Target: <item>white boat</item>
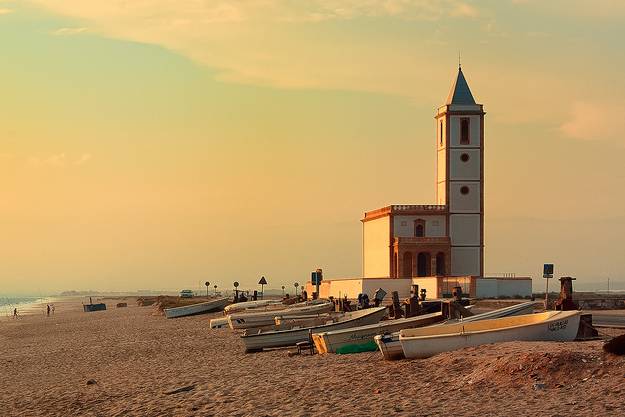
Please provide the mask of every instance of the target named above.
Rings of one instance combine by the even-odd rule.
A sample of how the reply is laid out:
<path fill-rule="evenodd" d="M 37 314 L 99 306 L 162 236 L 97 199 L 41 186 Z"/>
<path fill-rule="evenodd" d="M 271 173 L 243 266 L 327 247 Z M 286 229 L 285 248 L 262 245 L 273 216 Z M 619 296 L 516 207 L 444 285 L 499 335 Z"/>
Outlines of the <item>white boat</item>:
<path fill-rule="evenodd" d="M 164 309 L 165 314 L 167 318 L 174 318 L 193 315 L 202 314 L 214 311 L 218 311 L 222 309 L 230 302 L 230 298 L 222 298 L 200 303 L 199 303 L 178 307 L 172 308 L 168 308 Z"/>
<path fill-rule="evenodd" d="M 491 311 L 474 315 L 463 319 L 463 322 L 469 322 L 495 318 L 506 317 L 532 313 L 536 302 L 530 301 Z M 396 360 L 405 358 L 403 352 L 399 338 L 399 332 L 387 333 L 373 337 L 375 342 L 383 356 L 387 360 Z M 445 325 L 449 323 L 455 323 L 457 320 L 452 320 L 439 325 Z"/>
<path fill-rule="evenodd" d="M 377 346 L 374 340 L 374 336 L 405 329 L 426 326 L 442 321 L 444 318 L 441 312 L 437 312 L 408 318 L 403 318 L 383 321 L 379 323 L 345 329 L 316 333 L 313 334 L 313 340 L 319 353 L 336 353 L 340 354 L 373 351 L 377 350 Z"/>
<path fill-rule="evenodd" d="M 467 347 L 478 346 L 484 344 L 512 341 L 571 341 L 575 339 L 579 327 L 580 311 L 549 311 L 549 312 L 468 322 L 461 322 L 440 326 L 432 326 L 423 328 L 400 330 L 400 341 L 405 357 L 409 359 L 426 358 L 442 352 L 451 351 Z"/>
<path fill-rule="evenodd" d="M 246 334 L 241 337 L 244 344 L 246 353 L 260 351 L 265 348 L 282 347 L 295 345 L 296 343 L 309 340 L 309 332 L 316 333 L 347 328 L 360 326 L 379 322 L 387 313 L 386 307 L 375 307 L 351 312 L 347 312 L 337 321 L 317 326 L 297 328 L 286 330 L 259 332 L 255 334 Z"/>
<path fill-rule="evenodd" d="M 281 300 L 269 299 L 267 300 L 262 300 L 242 302 L 232 304 L 228 306 L 224 309 L 224 314 L 230 314 L 250 309 L 254 309 L 267 307 L 272 306 L 278 306 L 283 307 Z"/>
<path fill-rule="evenodd" d="M 229 325 L 227 317 L 221 317 L 219 318 L 211 319 L 209 324 L 211 329 L 216 329 L 229 328 Z"/>
<path fill-rule="evenodd" d="M 324 303 L 290 308 L 278 310 L 269 310 L 257 312 L 244 312 L 231 314 L 227 316 L 230 328 L 234 330 L 245 329 L 259 327 L 270 327 L 275 326 L 276 317 L 287 315 L 293 317 L 324 313 L 331 311 L 334 307 L 333 303 L 329 302 Z"/>

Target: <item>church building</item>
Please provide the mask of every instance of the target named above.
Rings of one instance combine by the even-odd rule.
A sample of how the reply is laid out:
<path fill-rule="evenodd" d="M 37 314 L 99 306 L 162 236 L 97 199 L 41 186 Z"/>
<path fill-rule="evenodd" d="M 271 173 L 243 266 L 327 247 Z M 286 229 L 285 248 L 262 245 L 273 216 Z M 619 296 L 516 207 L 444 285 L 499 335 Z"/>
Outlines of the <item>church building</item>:
<path fill-rule="evenodd" d="M 484 107 L 476 102 L 460 66 L 445 103 L 437 109 L 435 116 L 436 124 L 435 144 L 437 165 L 436 184 L 436 204 L 394 204 L 366 212 L 362 221 L 363 234 L 362 251 L 362 277 L 326 280 L 320 288 L 320 296 L 345 296 L 355 298 L 360 292 L 370 295 L 379 287 L 388 292 L 398 291 L 401 297 L 408 296 L 412 283 L 425 288 L 430 298 L 448 296 L 454 286 L 461 286 L 464 292 L 473 297 L 531 296 L 531 277 L 515 277 L 513 273 L 495 277 L 486 277 L 484 271 Z"/>

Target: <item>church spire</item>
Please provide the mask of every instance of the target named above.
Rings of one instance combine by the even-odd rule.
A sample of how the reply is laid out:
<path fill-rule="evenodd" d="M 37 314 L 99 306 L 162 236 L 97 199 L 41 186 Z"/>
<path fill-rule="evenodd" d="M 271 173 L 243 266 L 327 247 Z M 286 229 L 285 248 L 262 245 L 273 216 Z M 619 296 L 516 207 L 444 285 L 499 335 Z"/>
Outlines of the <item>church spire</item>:
<path fill-rule="evenodd" d="M 445 104 L 450 105 L 454 104 L 463 105 L 475 105 L 476 103 L 473 97 L 466 80 L 464 76 L 459 61 L 458 75 L 452 86 Z"/>

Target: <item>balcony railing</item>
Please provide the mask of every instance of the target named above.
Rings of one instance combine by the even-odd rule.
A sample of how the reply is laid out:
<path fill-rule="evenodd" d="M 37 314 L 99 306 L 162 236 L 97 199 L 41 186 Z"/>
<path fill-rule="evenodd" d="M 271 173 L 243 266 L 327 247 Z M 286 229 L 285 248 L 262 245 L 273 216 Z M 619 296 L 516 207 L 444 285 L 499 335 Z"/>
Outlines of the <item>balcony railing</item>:
<path fill-rule="evenodd" d="M 450 238 L 445 236 L 441 237 L 395 237 L 394 239 L 395 243 L 400 244 L 450 244 Z"/>

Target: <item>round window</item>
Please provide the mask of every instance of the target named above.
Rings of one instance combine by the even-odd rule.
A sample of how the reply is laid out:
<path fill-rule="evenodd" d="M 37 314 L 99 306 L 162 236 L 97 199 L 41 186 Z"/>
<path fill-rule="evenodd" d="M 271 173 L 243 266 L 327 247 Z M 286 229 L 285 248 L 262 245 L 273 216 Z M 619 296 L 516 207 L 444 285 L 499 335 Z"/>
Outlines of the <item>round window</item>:
<path fill-rule="evenodd" d="M 470 158 L 469 155 L 470 154 L 465 153 L 461 154 L 461 157 L 460 157 L 463 162 L 468 162 Z"/>
<path fill-rule="evenodd" d="M 461 194 L 465 195 L 469 193 L 469 187 L 467 186 L 462 186 L 460 190 Z"/>

